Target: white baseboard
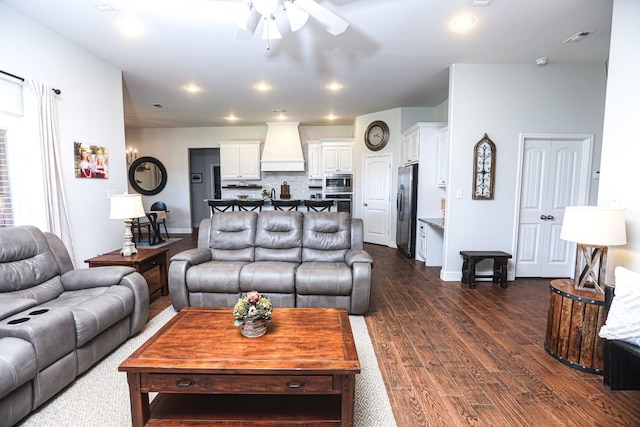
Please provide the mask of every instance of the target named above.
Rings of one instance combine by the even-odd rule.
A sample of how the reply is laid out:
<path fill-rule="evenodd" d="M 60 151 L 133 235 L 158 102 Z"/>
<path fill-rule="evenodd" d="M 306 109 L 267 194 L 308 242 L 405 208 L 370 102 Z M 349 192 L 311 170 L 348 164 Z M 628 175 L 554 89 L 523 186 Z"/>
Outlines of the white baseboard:
<path fill-rule="evenodd" d="M 168 228 L 169 235 L 170 234 L 190 234 L 192 233 L 192 229 L 190 228 Z"/>

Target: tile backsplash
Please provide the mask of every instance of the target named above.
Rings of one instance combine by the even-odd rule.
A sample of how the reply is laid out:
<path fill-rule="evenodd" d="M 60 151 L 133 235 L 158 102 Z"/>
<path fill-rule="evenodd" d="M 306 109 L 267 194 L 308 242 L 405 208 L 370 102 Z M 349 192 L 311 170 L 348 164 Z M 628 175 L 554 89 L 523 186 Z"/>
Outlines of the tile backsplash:
<path fill-rule="evenodd" d="M 265 189 L 270 193 L 271 189 L 275 189 L 276 198 L 280 198 L 281 186 L 285 181 L 290 187 L 291 199 L 309 199 L 312 195 L 322 192 L 321 188 L 314 189 L 310 189 L 309 186 L 322 186 L 322 180 L 310 180 L 306 172 L 261 172 L 262 179 L 242 181 L 226 180 L 222 181 L 222 186 L 231 185 L 256 185 L 262 187 L 259 189 L 245 189 L 247 188 L 232 189 L 222 188 L 222 199 L 235 198 L 239 195 L 248 195 L 250 199 L 262 198 L 262 190 Z"/>

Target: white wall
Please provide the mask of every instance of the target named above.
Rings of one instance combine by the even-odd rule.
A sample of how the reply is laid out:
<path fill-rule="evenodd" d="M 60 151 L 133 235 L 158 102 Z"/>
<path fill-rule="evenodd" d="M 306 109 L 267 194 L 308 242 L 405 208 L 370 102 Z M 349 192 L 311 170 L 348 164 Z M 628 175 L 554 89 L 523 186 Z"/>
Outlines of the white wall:
<path fill-rule="evenodd" d="M 57 97 L 57 105 L 63 182 L 68 206 L 76 255 L 76 267 L 86 267 L 84 260 L 97 254 L 113 250 L 122 246 L 124 227 L 123 222 L 109 219 L 108 188 L 123 193 L 127 189 L 124 153 L 124 132 L 122 82 L 120 70 L 110 65 L 31 20 L 0 2 L 0 69 L 25 78 L 36 80 L 62 90 L 62 94 Z M 87 180 L 74 177 L 73 145 L 75 141 L 104 146 L 109 149 L 109 180 Z M 10 168 L 33 168 L 33 162 L 25 158 L 23 165 L 10 164 Z"/>
<path fill-rule="evenodd" d="M 219 141 L 238 140 L 257 140 L 264 141 L 267 130 L 267 124 L 263 126 L 206 127 L 192 128 L 156 128 L 126 129 L 126 145 L 136 149 L 139 156 L 149 156 L 154 157 L 161 161 L 167 170 L 168 179 L 166 187 L 158 194 L 154 196 L 143 196 L 143 203 L 146 209 L 155 201 L 162 200 L 167 204 L 171 212 L 167 223 L 170 232 L 179 233 L 191 233 L 189 159 L 188 152 L 190 148 L 214 148 L 219 147 Z M 307 150 L 305 141 L 310 139 L 352 137 L 352 126 L 300 126 L 299 128 L 303 149 Z"/>
<path fill-rule="evenodd" d="M 597 205 L 608 206 L 621 206 L 626 208 L 627 245 L 622 247 L 612 247 L 609 252 L 607 278 L 607 283 L 613 283 L 613 267 L 621 265 L 636 271 L 640 271 L 640 193 L 638 189 L 638 177 L 633 174 L 638 168 L 640 153 L 638 122 L 640 115 L 640 85 L 638 81 L 640 74 L 640 56 L 637 51 L 640 44 L 640 27 L 636 24 L 640 18 L 640 3 L 636 0 L 614 0 L 609 69 L 606 100 L 600 186 Z"/>
<path fill-rule="evenodd" d="M 460 280 L 462 262 L 459 250 L 503 250 L 515 255 L 515 249 L 512 245 L 515 216 L 519 133 L 582 133 L 595 135 L 592 170 L 599 170 L 606 80 L 604 64 L 568 65 L 548 65 L 544 67 L 525 64 L 454 64 L 450 71 L 449 112 L 448 117 L 451 147 L 451 169 L 447 192 L 445 242 L 442 278 L 446 280 Z M 492 201 L 471 200 L 473 147 L 485 132 L 495 142 L 497 155 L 495 197 Z M 591 201 L 596 201 L 597 182 L 593 179 Z M 455 197 L 457 190 L 463 192 L 462 200 Z M 514 269 L 511 263 L 509 273 L 512 278 Z"/>

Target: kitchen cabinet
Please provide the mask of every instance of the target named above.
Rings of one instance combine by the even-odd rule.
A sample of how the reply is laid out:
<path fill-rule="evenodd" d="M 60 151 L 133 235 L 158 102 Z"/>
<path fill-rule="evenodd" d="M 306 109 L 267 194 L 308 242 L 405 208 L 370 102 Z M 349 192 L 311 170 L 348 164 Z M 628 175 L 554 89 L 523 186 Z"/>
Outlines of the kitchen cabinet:
<path fill-rule="evenodd" d="M 427 226 L 425 222 L 421 220 L 418 221 L 419 227 L 418 234 L 417 251 L 418 259 L 422 261 L 426 260 L 426 251 L 427 233 L 427 229 L 426 231 Z"/>
<path fill-rule="evenodd" d="M 449 167 L 449 138 L 448 127 L 445 127 L 437 132 L 437 153 L 436 176 L 436 185 L 440 187 L 447 187 L 447 182 Z"/>
<path fill-rule="evenodd" d="M 420 127 L 415 125 L 402 134 L 403 160 L 404 165 L 415 163 L 419 162 L 420 144 Z"/>
<path fill-rule="evenodd" d="M 245 141 L 237 142 L 220 142 L 220 174 L 222 180 L 229 179 L 260 179 L 260 141 Z"/>
<path fill-rule="evenodd" d="M 323 175 L 322 164 L 322 144 L 320 140 L 308 140 L 307 143 L 308 152 L 307 153 L 307 163 L 308 179 L 322 179 Z"/>
<path fill-rule="evenodd" d="M 353 165 L 354 147 L 353 143 L 322 143 L 322 167 L 323 173 L 353 173 Z"/>

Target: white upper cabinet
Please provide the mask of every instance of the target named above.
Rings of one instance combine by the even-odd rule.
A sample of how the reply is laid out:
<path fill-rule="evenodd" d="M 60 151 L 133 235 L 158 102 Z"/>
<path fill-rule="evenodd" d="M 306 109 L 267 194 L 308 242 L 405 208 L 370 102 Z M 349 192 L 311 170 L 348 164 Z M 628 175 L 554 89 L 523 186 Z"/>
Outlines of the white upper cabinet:
<path fill-rule="evenodd" d="M 410 164 L 419 162 L 420 148 L 420 126 L 413 126 L 402 135 L 403 157 L 403 164 Z"/>
<path fill-rule="evenodd" d="M 353 169 L 354 146 L 353 142 L 322 142 L 322 167 L 323 173 L 353 173 Z"/>
<path fill-rule="evenodd" d="M 449 138 L 448 127 L 445 127 L 437 132 L 437 151 L 436 180 L 437 180 L 436 184 L 441 187 L 447 187 L 447 182 L 449 167 Z"/>
<path fill-rule="evenodd" d="M 260 179 L 260 141 L 237 141 L 232 142 L 220 142 L 220 169 L 221 179 Z"/>
<path fill-rule="evenodd" d="M 308 140 L 307 143 L 308 152 L 307 153 L 307 163 L 308 179 L 322 179 L 323 175 L 322 168 L 322 146 L 320 140 Z"/>

